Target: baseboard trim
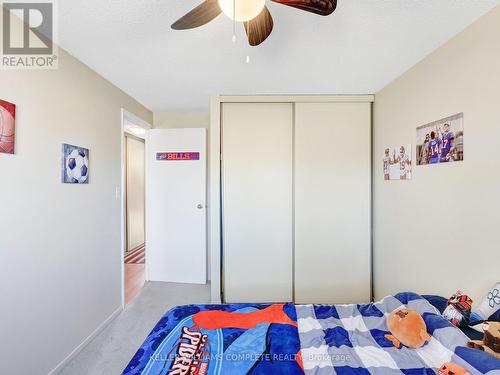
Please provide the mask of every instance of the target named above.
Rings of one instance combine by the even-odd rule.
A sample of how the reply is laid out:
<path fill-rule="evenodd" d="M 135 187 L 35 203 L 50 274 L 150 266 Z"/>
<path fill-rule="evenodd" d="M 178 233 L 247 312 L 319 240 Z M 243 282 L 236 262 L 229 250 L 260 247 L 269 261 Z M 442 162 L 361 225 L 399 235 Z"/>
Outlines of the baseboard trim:
<path fill-rule="evenodd" d="M 124 310 L 121 306 L 117 309 L 103 322 L 81 343 L 68 355 L 51 371 L 50 371 L 48 375 L 54 375 L 61 371 L 78 353 L 82 350 L 101 332 Z"/>

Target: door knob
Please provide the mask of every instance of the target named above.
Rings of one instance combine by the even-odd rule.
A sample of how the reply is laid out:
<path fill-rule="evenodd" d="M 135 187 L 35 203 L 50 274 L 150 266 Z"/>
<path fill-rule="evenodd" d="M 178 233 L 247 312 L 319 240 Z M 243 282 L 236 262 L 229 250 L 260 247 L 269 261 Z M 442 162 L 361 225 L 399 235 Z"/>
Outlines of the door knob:
<path fill-rule="evenodd" d="M 202 204 L 198 204 L 197 207 L 199 209 L 203 209 L 203 205 Z"/>

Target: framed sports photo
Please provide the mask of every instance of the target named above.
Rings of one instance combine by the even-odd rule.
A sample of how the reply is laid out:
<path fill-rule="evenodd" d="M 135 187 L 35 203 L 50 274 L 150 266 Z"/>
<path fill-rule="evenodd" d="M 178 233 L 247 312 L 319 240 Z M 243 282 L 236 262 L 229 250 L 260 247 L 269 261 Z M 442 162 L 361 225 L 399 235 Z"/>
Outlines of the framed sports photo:
<path fill-rule="evenodd" d="M 15 150 L 15 127 L 16 105 L 12 103 L 6 101 L 0 100 L 0 153 L 14 154 Z"/>
<path fill-rule="evenodd" d="M 62 144 L 61 171 L 61 180 L 63 183 L 74 184 L 88 184 L 89 180 L 89 149 L 67 144 Z"/>
<path fill-rule="evenodd" d="M 446 163 L 459 161 L 463 161 L 464 155 L 464 116 L 462 112 L 430 123 L 417 128 L 417 139 L 416 143 L 417 161 L 417 165 L 422 165 Z"/>
<path fill-rule="evenodd" d="M 412 159 L 411 144 L 403 145 L 395 147 L 387 147 L 384 149 L 383 162 L 383 166 L 384 180 L 410 180 L 412 177 Z"/>

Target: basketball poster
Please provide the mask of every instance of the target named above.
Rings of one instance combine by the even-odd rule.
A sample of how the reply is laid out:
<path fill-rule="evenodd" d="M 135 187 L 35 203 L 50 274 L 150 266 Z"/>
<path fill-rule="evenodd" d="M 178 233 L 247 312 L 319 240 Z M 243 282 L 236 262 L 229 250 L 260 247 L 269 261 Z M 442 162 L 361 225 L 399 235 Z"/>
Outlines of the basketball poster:
<path fill-rule="evenodd" d="M 463 144 L 464 126 L 463 122 L 464 114 L 461 113 L 421 126 L 417 128 L 417 164 L 420 165 L 446 163 L 458 161 L 463 161 L 464 148 Z"/>
<path fill-rule="evenodd" d="M 15 148 L 15 118 L 16 108 L 15 104 L 6 101 L 0 100 L 0 153 L 14 154 Z"/>
<path fill-rule="evenodd" d="M 401 145 L 397 147 L 388 147 L 384 149 L 383 162 L 383 166 L 384 180 L 409 180 L 412 176 L 412 161 L 411 144 Z"/>

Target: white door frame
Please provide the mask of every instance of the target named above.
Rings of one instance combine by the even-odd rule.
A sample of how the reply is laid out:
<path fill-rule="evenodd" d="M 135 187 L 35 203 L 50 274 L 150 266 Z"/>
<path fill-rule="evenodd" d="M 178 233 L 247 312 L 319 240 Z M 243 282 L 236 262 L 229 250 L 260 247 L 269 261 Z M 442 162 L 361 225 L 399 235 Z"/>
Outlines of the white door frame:
<path fill-rule="evenodd" d="M 210 267 L 211 297 L 212 303 L 221 303 L 221 223 L 221 108 L 223 103 L 275 103 L 336 102 L 375 102 L 375 95 L 276 95 L 226 96 L 216 95 L 211 97 L 210 112 L 209 164 L 210 176 L 208 187 L 209 191 L 208 218 L 208 250 L 210 254 L 211 269 Z"/>
<path fill-rule="evenodd" d="M 126 221 L 125 217 L 126 197 L 125 192 L 126 186 L 125 175 L 126 177 L 125 168 L 125 147 L 124 143 L 125 131 L 125 126 L 127 123 L 131 123 L 146 130 L 151 130 L 153 126 L 134 114 L 123 108 L 121 110 L 121 130 L 120 134 L 121 154 L 121 186 L 120 190 L 121 202 L 121 241 L 120 258 L 121 280 L 121 304 L 123 309 L 125 305 L 124 270 L 124 256 L 126 244 Z M 148 177 L 148 170 L 147 163 L 145 163 L 145 195 L 146 193 L 145 202 L 145 221 L 147 216 L 147 193 L 148 189 L 147 185 Z M 147 134 L 144 138 L 145 144 L 145 151 L 147 156 L 148 144 L 148 137 Z M 147 265 L 145 265 L 145 277 L 148 281 L 148 274 Z M 145 231 L 145 242 L 147 245 L 147 231 Z"/>

